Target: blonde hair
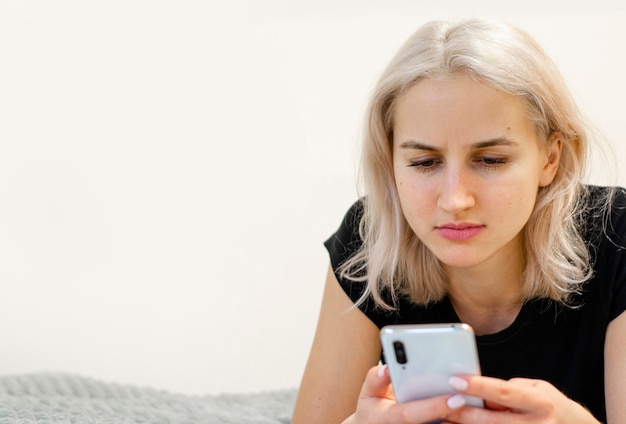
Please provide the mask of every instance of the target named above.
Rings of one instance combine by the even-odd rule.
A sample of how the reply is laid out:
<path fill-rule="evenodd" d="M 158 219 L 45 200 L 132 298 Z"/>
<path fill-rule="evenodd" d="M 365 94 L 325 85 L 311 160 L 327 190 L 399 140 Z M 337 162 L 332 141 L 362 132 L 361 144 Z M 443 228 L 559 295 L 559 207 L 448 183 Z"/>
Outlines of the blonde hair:
<path fill-rule="evenodd" d="M 525 263 L 522 277 L 524 298 L 548 298 L 567 304 L 571 297 L 590 276 L 590 256 L 579 228 L 585 189 L 581 183 L 587 160 L 588 141 L 583 119 L 554 63 L 537 43 L 525 32 L 507 23 L 476 19 L 453 23 L 434 21 L 423 26 L 408 39 L 384 71 L 375 88 L 368 107 L 362 147 L 361 170 L 366 194 L 360 232 L 363 242 L 362 248 L 340 267 L 341 277 L 368 283 L 361 301 L 371 295 L 377 305 L 389 309 L 393 308 L 399 294 L 407 295 L 413 302 L 423 305 L 442 299 L 447 292 L 447 278 L 439 261 L 411 230 L 402 213 L 394 179 L 392 150 L 393 138 L 393 110 L 396 99 L 409 88 L 424 78 L 443 79 L 462 73 L 505 92 L 525 99 L 540 140 L 547 140 L 550 134 L 560 131 L 563 145 L 559 168 L 553 182 L 539 190 L 534 210 L 524 230 Z M 386 302 L 380 294 L 384 291 L 389 292 L 391 302 Z"/>

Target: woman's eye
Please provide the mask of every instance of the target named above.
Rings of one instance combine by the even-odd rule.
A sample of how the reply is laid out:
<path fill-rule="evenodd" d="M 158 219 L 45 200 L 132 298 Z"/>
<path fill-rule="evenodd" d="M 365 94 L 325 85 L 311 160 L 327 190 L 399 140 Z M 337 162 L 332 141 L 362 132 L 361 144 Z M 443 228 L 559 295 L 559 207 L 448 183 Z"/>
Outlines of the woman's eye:
<path fill-rule="evenodd" d="M 502 158 L 490 157 L 482 157 L 477 159 L 476 158 L 476 162 L 483 166 L 487 168 L 494 168 L 498 166 L 506 163 L 506 159 Z"/>
<path fill-rule="evenodd" d="M 425 171 L 435 168 L 435 167 L 441 162 L 435 159 L 423 159 L 421 160 L 411 161 L 408 166 L 416 168 L 420 170 Z"/>

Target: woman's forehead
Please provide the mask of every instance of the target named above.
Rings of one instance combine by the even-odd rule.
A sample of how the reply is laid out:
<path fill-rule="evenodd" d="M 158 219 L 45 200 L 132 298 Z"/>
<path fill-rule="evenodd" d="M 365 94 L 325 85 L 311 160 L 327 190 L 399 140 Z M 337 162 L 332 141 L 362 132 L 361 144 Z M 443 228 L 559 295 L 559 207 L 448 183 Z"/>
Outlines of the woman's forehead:
<path fill-rule="evenodd" d="M 522 96 L 514 96 L 462 75 L 457 78 L 444 80 L 423 79 L 408 89 L 397 98 L 393 110 L 393 127 L 394 139 L 415 138 L 433 142 L 441 138 L 463 139 L 472 143 L 482 142 L 487 140 L 505 138 L 507 133 L 535 133 L 535 126 L 529 116 L 527 103 Z"/>

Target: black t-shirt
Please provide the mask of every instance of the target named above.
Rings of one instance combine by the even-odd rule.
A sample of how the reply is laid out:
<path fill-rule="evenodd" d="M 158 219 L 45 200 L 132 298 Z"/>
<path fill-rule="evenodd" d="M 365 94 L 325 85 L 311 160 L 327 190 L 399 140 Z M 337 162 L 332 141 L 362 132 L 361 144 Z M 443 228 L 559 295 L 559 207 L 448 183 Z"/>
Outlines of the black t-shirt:
<path fill-rule="evenodd" d="M 578 308 L 567 308 L 547 299 L 534 299 L 526 302 L 513 323 L 507 328 L 495 334 L 476 336 L 482 375 L 507 379 L 518 377 L 534 378 L 549 381 L 569 397 L 585 406 L 601 421 L 606 421 L 604 390 L 604 349 L 605 335 L 608 324 L 626 309 L 626 228 L 626 190 L 617 189 L 608 217 L 598 200 L 603 198 L 608 188 L 590 186 L 589 209 L 585 214 L 583 228 L 592 258 L 594 274 L 585 284 L 581 295 L 573 299 Z M 371 298 L 358 307 L 379 327 L 396 324 L 439 323 L 460 322 L 448 297 L 427 306 L 419 306 L 401 296 L 396 310 L 391 312 L 375 307 Z M 363 243 L 357 231 L 362 213 L 362 201 L 358 201 L 348 211 L 339 229 L 325 242 L 335 274 L 343 289 L 353 301 L 359 300 L 364 290 L 364 283 L 344 279 L 335 271 L 343 262 L 356 253 Z"/>

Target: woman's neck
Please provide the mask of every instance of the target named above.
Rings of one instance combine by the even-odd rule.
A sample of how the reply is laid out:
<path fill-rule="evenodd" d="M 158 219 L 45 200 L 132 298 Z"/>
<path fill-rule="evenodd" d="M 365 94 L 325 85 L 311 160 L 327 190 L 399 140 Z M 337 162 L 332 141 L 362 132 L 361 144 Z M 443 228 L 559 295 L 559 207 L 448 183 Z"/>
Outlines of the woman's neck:
<path fill-rule="evenodd" d="M 505 264 L 500 264 L 497 272 L 489 272 L 483 269 L 445 269 L 449 281 L 448 296 L 459 318 L 464 322 L 472 326 L 477 334 L 492 334 L 500 331 L 510 326 L 517 317 L 524 301 L 522 294 L 521 262 L 512 258 Z"/>

